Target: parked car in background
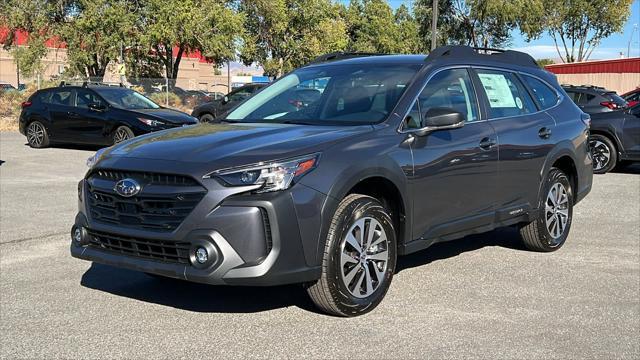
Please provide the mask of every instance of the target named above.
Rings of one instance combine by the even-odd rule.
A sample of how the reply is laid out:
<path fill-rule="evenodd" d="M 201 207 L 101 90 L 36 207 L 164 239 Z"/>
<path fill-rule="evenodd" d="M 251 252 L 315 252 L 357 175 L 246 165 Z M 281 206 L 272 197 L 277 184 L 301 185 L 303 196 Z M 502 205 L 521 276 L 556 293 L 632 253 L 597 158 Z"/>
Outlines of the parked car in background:
<path fill-rule="evenodd" d="M 625 93 L 621 95 L 622 98 L 628 102 L 628 106 L 631 107 L 639 103 L 640 103 L 640 87 Z"/>
<path fill-rule="evenodd" d="M 12 84 L 6 83 L 0 83 L 0 92 L 11 91 L 17 91 L 17 90 Z"/>
<path fill-rule="evenodd" d="M 431 245 L 504 226 L 518 226 L 525 246 L 533 251 L 550 252 L 561 248 L 570 234 L 574 206 L 590 192 L 593 174 L 588 145 L 588 116 L 566 97 L 553 75 L 544 70 L 527 54 L 511 51 L 490 54 L 462 46 L 444 46 L 424 55 L 363 56 L 351 54 L 331 54 L 288 74 L 235 107 L 220 119 L 225 124 L 203 124 L 187 129 L 173 129 L 145 136 L 99 151 L 87 161 L 90 168 L 78 185 L 79 207 L 71 233 L 70 252 L 76 258 L 178 279 L 211 284 L 267 286 L 301 282 L 318 309 L 339 316 L 357 316 L 373 310 L 384 298 L 396 271 L 396 257 L 426 249 Z M 554 273 L 545 281 L 554 282 Z"/>
<path fill-rule="evenodd" d="M 36 148 L 46 147 L 53 142 L 110 145 L 133 138 L 134 136 L 159 130 L 198 123 L 196 119 L 180 111 L 164 108 L 137 92 L 123 87 L 83 85 L 84 86 L 61 86 L 37 91 L 23 103 L 19 121 L 20 132 L 25 135 L 30 146 Z"/>
<path fill-rule="evenodd" d="M 572 100 L 585 112 L 589 114 L 614 111 L 628 107 L 627 101 L 620 97 L 615 91 L 611 91 L 601 87 L 586 85 L 575 86 L 573 85 L 562 85 L 563 88 L 571 100 Z"/>
<path fill-rule="evenodd" d="M 605 173 L 613 169 L 617 164 L 635 161 L 640 161 L 640 104 L 637 104 L 627 109 L 610 112 L 591 114 L 590 147 L 593 160 L 593 172 L 599 174 Z"/>
<path fill-rule="evenodd" d="M 246 99 L 253 95 L 253 94 L 267 85 L 263 83 L 256 83 L 254 84 L 248 84 L 234 90 L 229 93 L 220 99 L 201 104 L 194 108 L 191 115 L 197 118 L 202 122 L 215 122 L 215 119 Z"/>

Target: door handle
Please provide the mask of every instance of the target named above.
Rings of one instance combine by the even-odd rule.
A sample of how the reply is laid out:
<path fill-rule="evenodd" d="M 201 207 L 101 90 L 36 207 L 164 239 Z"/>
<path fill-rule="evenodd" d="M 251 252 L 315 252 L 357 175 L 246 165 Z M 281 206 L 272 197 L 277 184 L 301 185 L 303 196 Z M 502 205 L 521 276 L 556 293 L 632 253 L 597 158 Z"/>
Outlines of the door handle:
<path fill-rule="evenodd" d="M 485 150 L 489 150 L 490 149 L 497 144 L 496 140 L 488 137 L 486 137 L 482 139 L 479 145 L 479 147 Z"/>
<path fill-rule="evenodd" d="M 552 133 L 550 129 L 546 127 L 544 127 L 540 129 L 538 133 L 538 136 L 543 139 L 548 139 L 551 135 Z"/>
<path fill-rule="evenodd" d="M 68 112 L 68 116 L 72 118 L 78 118 L 79 116 L 79 114 L 74 112 Z"/>

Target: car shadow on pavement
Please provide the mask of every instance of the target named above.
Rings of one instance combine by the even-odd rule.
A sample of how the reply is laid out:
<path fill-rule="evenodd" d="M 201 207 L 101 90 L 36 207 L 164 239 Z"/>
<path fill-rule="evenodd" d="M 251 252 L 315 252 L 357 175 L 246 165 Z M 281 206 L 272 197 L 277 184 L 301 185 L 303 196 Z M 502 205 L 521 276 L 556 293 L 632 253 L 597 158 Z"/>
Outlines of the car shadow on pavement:
<path fill-rule="evenodd" d="M 319 313 L 312 303 L 301 285 L 291 285 L 271 287 L 249 287 L 215 286 L 159 277 L 152 277 L 143 273 L 94 263 L 83 275 L 81 281 L 82 286 L 116 295 L 190 311 L 212 313 L 252 313 L 293 306 L 312 312 Z M 468 236 L 462 239 L 436 244 L 427 249 L 398 259 L 397 272 L 410 268 L 426 265 L 435 261 L 451 258 L 465 252 L 472 251 L 489 246 L 498 246 L 516 250 L 525 250 L 518 232 L 515 228 L 503 228 L 485 234 Z"/>
<path fill-rule="evenodd" d="M 447 259 L 457 256 L 463 253 L 477 250 L 486 247 L 495 246 L 522 251 L 527 251 L 517 228 L 513 227 L 505 227 L 486 233 L 467 236 L 461 239 L 437 243 L 424 250 L 404 256 L 398 258 L 396 273 L 406 269 L 417 267 L 429 264 L 435 261 Z"/>
<path fill-rule="evenodd" d="M 83 274 L 80 285 L 93 289 L 138 300 L 172 307 L 184 310 L 209 313 L 251 313 L 295 306 L 311 312 L 319 313 L 314 306 L 301 285 L 292 285 L 269 287 L 216 286 L 189 282 L 170 278 L 153 277 L 140 272 L 117 268 L 111 266 L 93 263 L 91 267 Z"/>
<path fill-rule="evenodd" d="M 52 144 L 47 148 L 52 149 L 57 149 L 78 150 L 89 151 L 94 152 L 102 148 L 106 147 L 108 146 L 93 145 L 75 144 L 71 144 L 55 143 L 57 144 Z M 28 147 L 30 147 L 28 143 L 23 144 Z"/>
<path fill-rule="evenodd" d="M 624 166 L 619 166 L 615 168 L 614 168 L 613 172 L 615 173 L 628 174 L 640 174 L 640 163 L 636 163 Z"/>

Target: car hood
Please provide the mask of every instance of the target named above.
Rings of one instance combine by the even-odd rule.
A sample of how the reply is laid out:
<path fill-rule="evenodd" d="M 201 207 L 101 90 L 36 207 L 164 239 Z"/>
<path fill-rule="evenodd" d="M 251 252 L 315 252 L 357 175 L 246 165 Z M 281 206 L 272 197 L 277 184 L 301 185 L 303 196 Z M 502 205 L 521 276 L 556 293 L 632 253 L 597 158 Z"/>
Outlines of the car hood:
<path fill-rule="evenodd" d="M 216 124 L 202 123 L 197 125 L 176 129 L 165 130 L 141 136 L 111 148 L 105 155 L 109 157 L 119 157 L 214 164 L 214 168 L 228 167 L 286 158 L 320 151 L 335 143 L 352 136 L 373 130 L 373 126 L 350 126 L 346 127 L 298 125 L 290 124 Z"/>
<path fill-rule="evenodd" d="M 150 117 L 166 121 L 175 124 L 193 124 L 197 122 L 194 118 L 187 114 L 176 110 L 165 108 L 160 108 L 158 109 L 140 109 L 132 110 L 132 112 L 140 114 L 141 117 Z"/>

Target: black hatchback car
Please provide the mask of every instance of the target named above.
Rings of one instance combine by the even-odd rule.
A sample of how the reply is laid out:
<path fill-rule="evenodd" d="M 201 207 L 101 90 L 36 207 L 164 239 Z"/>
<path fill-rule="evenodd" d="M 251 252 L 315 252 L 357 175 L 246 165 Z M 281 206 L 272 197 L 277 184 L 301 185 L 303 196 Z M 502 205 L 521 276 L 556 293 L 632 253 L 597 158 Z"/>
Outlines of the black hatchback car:
<path fill-rule="evenodd" d="M 127 140 L 139 135 L 159 130 L 173 128 L 198 123 L 196 119 L 180 111 L 164 108 L 137 92 L 123 87 L 82 85 L 84 86 L 63 86 L 36 91 L 27 101 L 23 102 L 19 122 L 20 132 L 25 135 L 30 146 L 36 148 L 46 147 L 52 142 L 105 145 L 110 145 Z"/>
<path fill-rule="evenodd" d="M 591 190 L 593 171 L 588 145 L 589 118 L 566 96 L 553 75 L 541 69 L 529 55 L 512 51 L 486 54 L 468 47 L 448 46 L 434 50 L 428 55 L 392 55 L 370 56 L 331 54 L 284 76 L 228 112 L 218 124 L 203 123 L 184 129 L 173 129 L 141 136 L 98 152 L 87 161 L 90 168 L 78 185 L 78 211 L 71 232 L 70 251 L 73 257 L 163 276 L 210 284 L 251 285 L 266 286 L 301 282 L 314 303 L 325 312 L 342 316 L 356 316 L 374 309 L 384 298 L 396 271 L 397 257 L 428 248 L 433 244 L 505 226 L 517 226 L 525 246 L 535 251 L 554 252 L 568 240 L 574 208 Z"/>
<path fill-rule="evenodd" d="M 601 87 L 586 85 L 577 86 L 569 85 L 562 85 L 562 86 L 569 98 L 575 102 L 585 113 L 591 114 L 615 111 L 628 107 L 627 101 L 618 95 L 615 91 L 611 91 Z"/>
<path fill-rule="evenodd" d="M 255 93 L 267 85 L 263 83 L 254 83 L 245 85 L 232 91 L 223 97 L 212 101 L 201 104 L 195 107 L 192 112 L 192 116 L 199 119 L 202 122 L 216 122 L 215 120 L 220 116 L 254 94 Z"/>
<path fill-rule="evenodd" d="M 638 104 L 628 109 L 611 112 L 593 114 L 591 117 L 591 125 L 590 144 L 593 160 L 594 173 L 600 174 L 605 173 L 613 169 L 617 164 L 631 162 L 640 161 L 640 104 Z"/>

